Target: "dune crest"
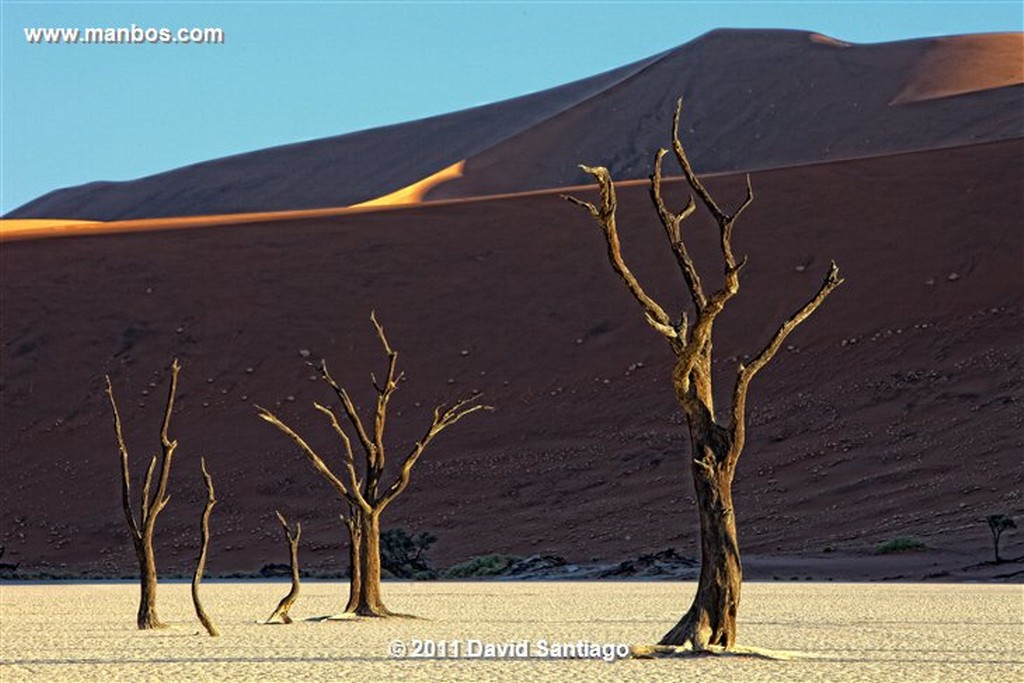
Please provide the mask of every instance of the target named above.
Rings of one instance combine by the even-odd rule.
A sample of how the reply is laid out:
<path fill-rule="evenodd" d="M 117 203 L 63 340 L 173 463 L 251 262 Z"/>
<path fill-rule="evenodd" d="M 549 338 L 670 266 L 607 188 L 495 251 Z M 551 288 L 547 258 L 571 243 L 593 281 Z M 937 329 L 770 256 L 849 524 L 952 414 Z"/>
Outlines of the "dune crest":
<path fill-rule="evenodd" d="M 824 34 L 816 33 L 811 33 L 809 36 L 809 40 L 814 43 L 830 46 L 846 48 L 852 46 L 852 44 Z"/>
<path fill-rule="evenodd" d="M 374 199 L 354 204 L 351 208 L 364 207 L 390 206 L 397 205 L 421 203 L 429 191 L 450 180 L 462 177 L 465 164 L 465 160 L 461 160 L 425 178 L 400 189 Z"/>
<path fill-rule="evenodd" d="M 45 219 L 0 219 L 0 241 L 15 239 L 35 237 L 54 236 L 67 233 L 76 233 L 83 229 L 102 224 L 101 222 L 78 219 Z"/>
<path fill-rule="evenodd" d="M 910 71 L 907 84 L 892 101 L 892 104 L 904 104 L 938 99 L 1024 83 L 1024 33 L 1003 33 L 999 34 L 967 35 L 935 39 L 933 46 L 920 57 Z"/>

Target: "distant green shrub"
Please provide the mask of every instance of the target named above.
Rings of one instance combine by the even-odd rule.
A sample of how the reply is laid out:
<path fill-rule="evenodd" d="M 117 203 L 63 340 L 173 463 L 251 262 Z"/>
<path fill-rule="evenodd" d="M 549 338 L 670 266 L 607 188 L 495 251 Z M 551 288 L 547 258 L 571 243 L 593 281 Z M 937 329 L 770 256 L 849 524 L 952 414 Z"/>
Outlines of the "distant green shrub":
<path fill-rule="evenodd" d="M 490 554 L 482 556 L 476 556 L 464 562 L 452 566 L 442 571 L 442 578 L 462 578 L 492 576 L 501 574 L 520 558 L 502 554 Z"/>
<path fill-rule="evenodd" d="M 382 570 L 392 577 L 421 580 L 437 578 L 437 573 L 429 565 L 423 556 L 438 539 L 435 535 L 429 532 L 423 532 L 415 536 L 403 528 L 385 530 L 380 535 L 380 553 Z"/>
<path fill-rule="evenodd" d="M 920 540 L 908 537 L 899 537 L 880 544 L 875 549 L 875 554 L 881 555 L 921 550 L 927 546 Z"/>

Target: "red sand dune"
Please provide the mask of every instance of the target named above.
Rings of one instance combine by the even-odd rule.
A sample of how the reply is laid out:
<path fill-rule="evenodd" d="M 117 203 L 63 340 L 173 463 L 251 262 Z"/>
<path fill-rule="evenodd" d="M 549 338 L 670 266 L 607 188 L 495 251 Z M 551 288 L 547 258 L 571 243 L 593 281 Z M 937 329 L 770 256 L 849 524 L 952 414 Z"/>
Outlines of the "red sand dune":
<path fill-rule="evenodd" d="M 697 554 L 685 434 L 669 383 L 669 354 L 608 267 L 600 234 L 583 212 L 550 193 L 206 228 L 7 242 L 0 251 L 3 293 L 0 542 L 25 570 L 132 573 L 132 556 L 120 510 L 117 453 L 102 378 L 109 372 L 119 397 L 137 475 L 155 449 L 169 361 L 178 355 L 184 366 L 172 434 L 180 440 L 168 506 L 158 525 L 158 562 L 163 571 L 190 570 L 203 494 L 198 458 L 205 455 L 218 487 L 210 572 L 251 571 L 285 558 L 273 509 L 304 523 L 303 564 L 340 570 L 345 556 L 338 501 L 291 444 L 254 416 L 253 402 L 273 407 L 328 453 L 335 442 L 310 403 L 331 399 L 300 352 L 326 360 L 365 410 L 371 399 L 369 375 L 383 363 L 367 314 L 376 308 L 410 378 L 395 395 L 389 430 L 394 453 L 402 453 L 429 420 L 430 406 L 482 389 L 495 412 L 468 418 L 443 435 L 417 468 L 410 489 L 386 512 L 385 525 L 438 534 L 433 559 L 440 565 L 487 552 L 559 553 L 575 561 L 612 560 L 669 546 Z M 847 280 L 752 387 L 752 424 L 735 491 L 741 541 L 754 568 L 757 555 L 783 555 L 801 577 L 813 562 L 836 557 L 823 572 L 837 576 L 974 575 L 963 568 L 989 558 L 987 513 L 1022 515 L 1021 225 L 1024 141 L 1012 140 L 951 149 L 755 172 L 756 200 L 737 228 L 736 251 L 750 256 L 741 292 L 719 322 L 716 372 L 727 389 L 738 356 L 758 350 L 778 323 L 816 289 L 831 257 L 838 261 Z M 687 301 L 641 183 L 622 186 L 620 230 L 630 264 L 670 310 Z M 921 537 L 933 552 L 880 566 L 870 556 L 874 544 L 899 536 Z M 705 279 L 714 278 L 714 238 L 703 217 L 688 227 Z M 733 174 L 708 181 L 727 206 L 742 197 L 743 178 Z M 1022 555 L 1020 535 L 1006 534 L 1006 556 Z"/>
<path fill-rule="evenodd" d="M 129 182 L 89 184 L 52 192 L 10 213 L 9 218 L 45 218 L 61 216 L 101 220 L 318 209 L 356 205 L 396 192 L 465 160 L 462 174 L 427 191 L 426 199 L 469 197 L 537 190 L 587 182 L 576 166 L 581 162 L 606 164 L 619 180 L 647 177 L 653 151 L 663 145 L 675 98 L 687 101 L 683 136 L 698 171 L 706 172 L 749 170 L 947 147 L 1023 135 L 1020 34 L 963 36 L 856 46 L 801 31 L 717 30 L 667 52 L 585 80 L 500 103 L 408 123 L 209 161 Z"/>

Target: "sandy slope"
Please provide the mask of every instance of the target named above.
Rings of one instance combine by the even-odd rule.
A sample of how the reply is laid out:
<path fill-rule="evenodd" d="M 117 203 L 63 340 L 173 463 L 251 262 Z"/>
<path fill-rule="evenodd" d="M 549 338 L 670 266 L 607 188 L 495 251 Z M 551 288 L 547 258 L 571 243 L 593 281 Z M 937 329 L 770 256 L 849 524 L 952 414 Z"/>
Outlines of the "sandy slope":
<path fill-rule="evenodd" d="M 578 82 L 512 100 L 414 122 L 212 160 L 125 183 L 97 182 L 53 192 L 12 211 L 9 218 L 73 217 L 106 220 L 168 216 L 294 210 L 354 205 L 394 193 L 465 160 L 461 176 L 437 185 L 426 198 L 470 197 L 550 188 L 584 182 L 579 162 L 607 164 L 619 179 L 647 177 L 653 151 L 664 145 L 674 103 L 680 95 L 688 102 L 682 135 L 698 170 L 709 172 L 755 169 L 945 147 L 1024 135 L 1019 34 L 961 36 L 856 46 L 801 31 L 761 30 L 716 30 L 663 54 Z"/>
<path fill-rule="evenodd" d="M 740 641 L 767 649 L 795 651 L 796 658 L 786 661 L 734 658 L 614 661 L 535 658 L 396 659 L 388 656 L 389 645 L 396 640 L 411 648 L 414 640 L 458 641 L 464 654 L 470 640 L 492 643 L 527 641 L 532 655 L 539 655 L 538 640 L 563 643 L 637 644 L 654 640 L 673 624 L 692 586 L 672 583 L 389 584 L 384 588 L 392 606 L 426 619 L 336 623 L 298 622 L 289 626 L 258 626 L 253 621 L 266 616 L 284 588 L 283 584 L 206 584 L 205 603 L 224 635 L 214 640 L 199 632 L 184 583 L 161 587 L 162 613 L 174 628 L 159 633 L 133 630 L 135 585 L 0 585 L 0 679 L 8 683 L 19 681 L 352 680 L 423 681 L 623 681 L 709 680 L 726 681 L 1013 681 L 1024 675 L 1020 587 L 927 585 L 746 584 L 740 616 Z M 292 614 L 306 617 L 336 610 L 341 589 L 337 584 L 307 583 Z"/>
<path fill-rule="evenodd" d="M 614 560 L 672 545 L 696 555 L 685 437 L 668 380 L 668 354 L 607 266 L 600 236 L 582 213 L 550 194 L 268 223 L 7 243 L 0 252 L 3 303 L 0 537 L 10 561 L 34 571 L 125 573 L 133 570 L 118 499 L 117 458 L 101 377 L 111 374 L 123 407 L 136 472 L 155 448 L 168 363 L 177 354 L 185 365 L 173 433 L 180 441 L 169 505 L 158 527 L 160 567 L 185 572 L 192 564 L 202 491 L 197 459 L 207 456 L 222 502 L 215 513 L 211 572 L 252 571 L 284 559 L 273 510 L 280 507 L 306 527 L 304 561 L 308 568 L 340 571 L 345 550 L 334 497 L 286 440 L 254 417 L 252 403 L 274 407 L 329 453 L 334 441 L 310 403 L 331 398 L 304 359 L 326 358 L 365 409 L 370 370 L 379 371 L 381 358 L 367 316 L 376 307 L 410 377 L 396 395 L 389 436 L 401 454 L 428 422 L 430 406 L 482 389 L 496 411 L 468 419 L 443 436 L 417 469 L 412 488 L 388 510 L 385 524 L 438 533 L 432 560 L 443 565 L 486 552 L 559 553 L 573 561 Z M 778 323 L 816 288 L 830 258 L 838 260 L 848 281 L 756 382 L 751 432 L 736 491 L 743 548 L 752 555 L 779 555 L 832 564 L 816 575 L 871 577 L 976 576 L 990 549 L 985 514 L 1023 514 L 1020 239 L 1021 140 L 958 149 L 756 173 L 756 200 L 737 229 L 737 251 L 751 255 L 741 294 L 720 322 L 717 369 L 727 389 L 738 356 L 757 350 Z M 621 189 L 621 226 L 627 257 L 655 295 L 673 310 L 686 303 L 642 185 Z M 932 553 L 878 564 L 869 554 L 876 544 L 897 536 L 919 536 Z M 690 226 L 695 256 L 710 279 L 713 241 L 706 222 Z M 723 176 L 710 181 L 726 205 L 740 198 L 743 179 Z M 1007 534 L 1007 556 L 1023 555 L 1020 535 Z M 793 566 L 782 577 L 808 573 Z"/>

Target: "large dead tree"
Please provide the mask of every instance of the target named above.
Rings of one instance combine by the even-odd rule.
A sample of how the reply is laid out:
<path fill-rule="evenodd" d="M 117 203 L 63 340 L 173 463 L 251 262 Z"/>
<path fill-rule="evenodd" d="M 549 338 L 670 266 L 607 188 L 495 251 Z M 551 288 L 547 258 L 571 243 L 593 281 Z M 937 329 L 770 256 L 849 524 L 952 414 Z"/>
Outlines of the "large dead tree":
<path fill-rule="evenodd" d="M 131 477 L 129 467 L 129 454 L 123 435 L 121 421 L 109 376 L 106 377 L 106 392 L 112 409 L 115 431 L 121 459 L 122 507 L 129 529 L 140 570 L 141 595 L 137 616 L 138 629 L 161 628 L 165 626 L 158 618 L 156 607 L 157 575 L 153 545 L 153 536 L 157 517 L 169 501 L 167 489 L 171 465 L 178 440 L 171 440 L 168 434 L 173 408 L 180 365 L 175 358 L 171 367 L 170 385 L 160 435 L 161 450 L 160 467 L 156 490 L 152 491 L 151 487 L 158 460 L 157 454 L 152 457 L 145 476 L 140 505 L 140 513 L 137 521 L 131 500 Z"/>
<path fill-rule="evenodd" d="M 445 429 L 469 414 L 490 407 L 478 403 L 479 395 L 458 401 L 449 407 L 437 406 L 430 425 L 404 458 L 392 483 L 382 488 L 387 458 L 384 437 L 389 402 L 405 373 L 397 373 L 398 353 L 390 345 L 382 327 L 372 312 L 371 319 L 388 360 L 387 374 L 381 384 L 371 375 L 377 397 L 372 426 L 368 428 L 347 391 L 334 380 L 323 360 L 319 365 L 320 375 L 340 401 L 347 421 L 363 454 L 362 476 L 359 474 L 352 442 L 335 411 L 316 402 L 313 407 L 324 415 L 342 445 L 341 459 L 345 470 L 340 476 L 334 473 L 311 446 L 289 426 L 268 410 L 257 406 L 258 415 L 292 439 L 315 468 L 337 492 L 344 502 L 347 510 L 342 516 L 350 535 L 351 575 L 349 597 L 345 612 L 349 616 L 380 617 L 395 616 L 385 606 L 381 596 L 380 517 L 385 508 L 408 487 L 413 468 L 431 442 Z"/>
<path fill-rule="evenodd" d="M 728 416 L 715 413 L 712 386 L 712 331 L 716 318 L 740 289 L 740 273 L 747 259 L 735 259 L 732 242 L 734 223 L 754 199 L 748 175 L 745 200 L 730 214 L 717 204 L 692 169 L 678 135 L 682 101 L 678 101 L 672 125 L 672 149 L 690 188 L 717 223 L 724 274 L 722 287 L 708 293 L 688 250 L 681 229 L 683 221 L 697 209 L 692 195 L 678 214 L 668 209 L 662 195 L 662 161 L 668 150 L 662 149 L 655 154 L 650 182 L 650 197 L 661 222 L 695 310 L 695 320 L 691 328 L 686 311 L 675 321 L 647 294 L 622 258 L 616 223 L 616 196 L 612 178 L 607 168 L 580 166 L 597 181 L 600 199 L 597 205 L 569 196 L 564 198 L 586 209 L 604 233 L 611 265 L 639 304 L 648 323 L 666 339 L 676 358 L 672 376 L 676 396 L 687 421 L 691 444 L 691 470 L 697 498 L 701 543 L 701 570 L 696 594 L 690 609 L 662 639 L 661 645 L 682 646 L 689 644 L 696 652 L 715 646 L 726 648 L 734 646 L 742 575 L 731 486 L 746 437 L 746 400 L 751 379 L 774 357 L 788 335 L 820 306 L 827 296 L 843 282 L 834 261 L 817 293 L 778 328 L 771 340 L 748 364 L 739 364 Z"/>

